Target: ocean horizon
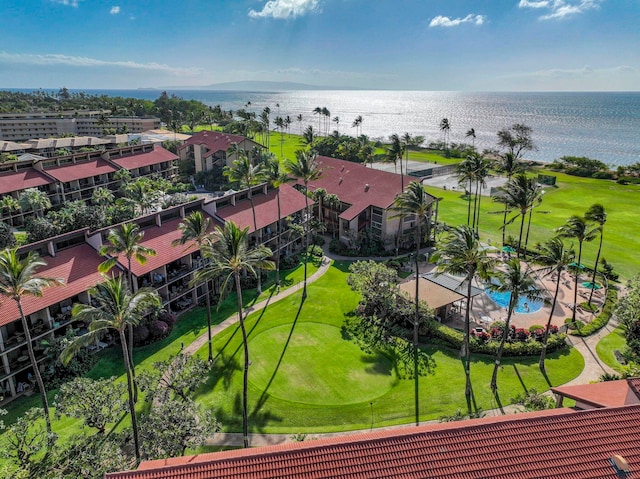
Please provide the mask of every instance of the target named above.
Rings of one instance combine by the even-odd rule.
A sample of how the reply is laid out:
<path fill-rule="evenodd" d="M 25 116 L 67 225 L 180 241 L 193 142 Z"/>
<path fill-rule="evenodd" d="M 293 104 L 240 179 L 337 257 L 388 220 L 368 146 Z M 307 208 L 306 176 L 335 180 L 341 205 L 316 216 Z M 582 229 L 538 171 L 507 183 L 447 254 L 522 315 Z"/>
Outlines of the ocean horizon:
<path fill-rule="evenodd" d="M 426 143 L 442 140 L 442 133 L 439 129 L 441 118 L 448 118 L 450 125 L 450 141 L 471 143 L 471 139 L 465 136 L 470 127 L 476 131 L 476 147 L 481 150 L 497 147 L 497 131 L 517 123 L 523 123 L 533 128 L 532 136 L 537 149 L 526 154 L 527 159 L 550 162 L 563 156 L 583 156 L 599 160 L 613 167 L 640 162 L 640 92 L 487 92 L 360 90 L 309 90 L 268 92 L 165 89 L 169 93 L 188 99 L 198 100 L 210 106 L 220 105 L 224 110 L 237 110 L 241 108 L 259 113 L 267 106 L 271 109 L 271 118 L 291 116 L 292 122 L 290 133 L 299 133 L 308 125 L 318 128 L 320 117 L 312 113 L 315 107 L 326 107 L 331 113 L 331 118 L 339 117 L 338 124 L 332 122 L 330 128 L 344 134 L 356 135 L 351 123 L 360 114 L 363 118 L 361 132 L 373 139 L 385 140 L 393 133 L 425 136 Z M 110 90 L 106 89 L 70 89 L 71 93 L 83 91 L 89 94 L 130 97 L 151 100 L 157 99 L 163 89 Z M 33 91 L 37 89 L 9 89 L 15 91 Z M 299 123 L 295 118 L 303 114 L 303 122 Z"/>

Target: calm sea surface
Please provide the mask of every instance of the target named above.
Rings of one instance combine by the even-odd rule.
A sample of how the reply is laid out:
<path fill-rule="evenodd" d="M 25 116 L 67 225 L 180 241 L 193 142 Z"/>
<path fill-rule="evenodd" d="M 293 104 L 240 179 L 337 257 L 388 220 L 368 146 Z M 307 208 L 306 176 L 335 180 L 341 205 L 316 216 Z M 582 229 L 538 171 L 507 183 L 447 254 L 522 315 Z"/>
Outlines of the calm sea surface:
<path fill-rule="evenodd" d="M 640 92 L 558 93 L 490 93 L 403 91 L 298 91 L 267 93 L 261 92 L 236 92 L 175 90 L 169 92 L 185 98 L 199 100 L 210 105 L 220 104 L 224 110 L 244 108 L 259 112 L 266 106 L 271 107 L 271 117 L 290 115 L 293 121 L 290 132 L 297 133 L 308 124 L 318 127 L 318 116 L 313 114 L 314 107 L 328 107 L 332 117 L 338 116 L 340 120 L 338 126 L 339 132 L 355 135 L 355 129 L 351 125 L 358 114 L 363 116 L 362 132 L 372 138 L 387 138 L 391 133 L 422 135 L 429 141 L 441 140 L 442 136 L 438 126 L 442 118 L 448 118 L 451 126 L 450 139 L 455 142 L 469 142 L 464 133 L 474 127 L 477 136 L 476 145 L 479 149 L 495 147 L 498 130 L 516 123 L 524 123 L 532 128 L 537 151 L 527 153 L 527 158 L 549 162 L 564 155 L 585 156 L 603 161 L 611 166 L 640 162 Z M 161 91 L 149 90 L 85 90 L 90 93 L 128 96 L 147 99 L 156 99 Z M 301 113 L 304 118 L 301 126 L 295 119 Z M 332 122 L 331 130 L 337 126 Z"/>

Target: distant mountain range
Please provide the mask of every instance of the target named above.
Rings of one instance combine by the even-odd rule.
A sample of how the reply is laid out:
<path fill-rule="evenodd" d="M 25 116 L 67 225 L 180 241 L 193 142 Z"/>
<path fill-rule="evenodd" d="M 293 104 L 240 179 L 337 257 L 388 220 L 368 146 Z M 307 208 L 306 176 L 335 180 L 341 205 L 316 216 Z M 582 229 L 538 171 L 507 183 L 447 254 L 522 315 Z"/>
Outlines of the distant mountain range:
<path fill-rule="evenodd" d="M 161 87 L 157 89 L 186 90 L 210 90 L 233 91 L 264 91 L 268 92 L 279 91 L 304 90 L 358 90 L 358 88 L 348 87 L 324 86 L 293 82 L 267 81 L 237 81 L 235 82 L 226 82 L 200 86 L 181 86 Z"/>

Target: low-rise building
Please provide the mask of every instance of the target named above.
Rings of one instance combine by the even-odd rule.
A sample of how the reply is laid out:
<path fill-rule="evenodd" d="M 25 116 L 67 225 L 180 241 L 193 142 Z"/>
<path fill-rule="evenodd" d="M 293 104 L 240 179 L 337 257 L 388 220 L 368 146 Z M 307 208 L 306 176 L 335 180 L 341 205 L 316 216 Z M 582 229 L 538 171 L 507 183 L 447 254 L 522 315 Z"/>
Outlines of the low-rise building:
<path fill-rule="evenodd" d="M 186 160 L 193 161 L 196 173 L 203 171 L 209 171 L 216 167 L 232 166 L 233 161 L 237 160 L 237 151 L 244 151 L 249 154 L 255 147 L 261 150 L 265 147 L 254 141 L 242 136 L 215 131 L 202 131 L 193 135 L 177 150 L 181 160 Z"/>

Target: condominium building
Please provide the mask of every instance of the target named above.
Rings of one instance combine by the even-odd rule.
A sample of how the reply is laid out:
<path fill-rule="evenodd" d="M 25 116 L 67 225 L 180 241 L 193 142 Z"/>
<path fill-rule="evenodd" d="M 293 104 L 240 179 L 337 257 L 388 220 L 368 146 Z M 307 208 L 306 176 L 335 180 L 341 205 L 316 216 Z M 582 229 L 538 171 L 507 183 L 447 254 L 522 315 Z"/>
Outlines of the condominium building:
<path fill-rule="evenodd" d="M 179 148 L 178 153 L 181 160 L 189 160 L 194 162 L 195 172 L 209 171 L 216 167 L 231 166 L 234 160 L 237 159 L 237 151 L 244 151 L 250 154 L 256 148 L 261 150 L 265 148 L 258 143 L 242 136 L 215 131 L 202 131 L 193 135 Z"/>

